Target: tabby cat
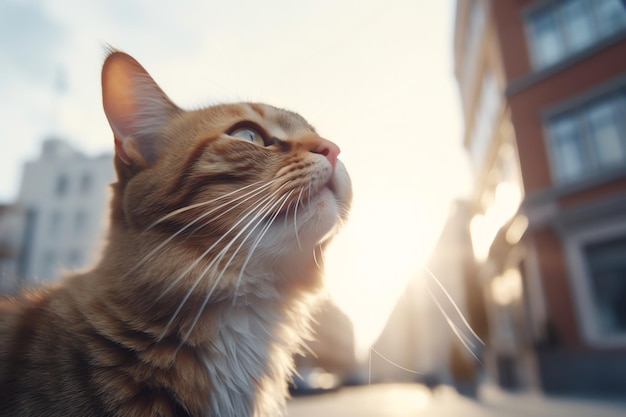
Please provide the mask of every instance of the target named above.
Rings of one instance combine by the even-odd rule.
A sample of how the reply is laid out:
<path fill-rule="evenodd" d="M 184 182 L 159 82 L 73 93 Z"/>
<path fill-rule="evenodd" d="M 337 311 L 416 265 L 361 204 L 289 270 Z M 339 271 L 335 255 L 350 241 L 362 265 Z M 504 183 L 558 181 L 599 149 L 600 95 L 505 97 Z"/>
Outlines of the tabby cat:
<path fill-rule="evenodd" d="M 276 416 L 284 414 L 287 381 L 291 371 L 291 358 L 306 333 L 310 302 L 321 287 L 322 250 L 347 215 L 351 199 L 351 184 L 343 164 L 338 159 L 339 147 L 320 136 L 300 115 L 264 104 L 250 103 L 224 104 L 187 112 L 176 106 L 135 59 L 120 51 L 109 51 L 102 70 L 103 107 L 115 138 L 117 182 L 113 184 L 108 242 L 100 262 L 91 271 L 67 277 L 58 285 L 33 290 L 0 301 L 0 416 L 82 416 L 133 417 Z"/>

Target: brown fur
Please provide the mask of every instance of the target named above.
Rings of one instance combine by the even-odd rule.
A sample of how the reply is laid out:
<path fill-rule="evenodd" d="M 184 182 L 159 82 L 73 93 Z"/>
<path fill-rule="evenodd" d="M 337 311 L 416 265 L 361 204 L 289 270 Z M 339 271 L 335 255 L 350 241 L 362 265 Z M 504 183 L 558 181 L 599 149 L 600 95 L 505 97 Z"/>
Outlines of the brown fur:
<path fill-rule="evenodd" d="M 306 326 L 308 299 L 320 288 L 319 252 L 338 223 L 345 219 L 351 196 L 349 180 L 340 162 L 334 162 L 339 148 L 320 137 L 299 115 L 262 104 L 246 103 L 223 105 L 185 112 L 174 105 L 134 59 L 120 52 L 111 52 L 103 67 L 103 102 L 115 136 L 117 181 L 113 186 L 109 240 L 101 262 L 90 272 L 67 277 L 58 285 L 26 292 L 16 298 L 0 300 L 0 416 L 212 416 L 279 415 L 291 356 Z M 261 130 L 267 142 L 264 147 L 228 135 L 230 128 L 239 124 Z M 263 222 L 245 229 L 247 216 L 266 209 Z M 256 181 L 270 184 L 247 200 L 241 196 L 254 190 Z M 273 221 L 257 248 L 253 243 L 265 225 Z M 262 200 L 273 193 L 277 196 L 263 207 Z"/>

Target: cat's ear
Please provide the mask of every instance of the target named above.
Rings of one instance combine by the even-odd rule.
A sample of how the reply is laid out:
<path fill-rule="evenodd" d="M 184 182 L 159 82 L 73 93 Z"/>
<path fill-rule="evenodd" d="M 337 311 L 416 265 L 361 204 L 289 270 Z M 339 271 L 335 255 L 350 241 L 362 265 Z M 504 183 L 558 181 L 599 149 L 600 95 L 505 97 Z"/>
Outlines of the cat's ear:
<path fill-rule="evenodd" d="M 124 163 L 145 166 L 153 162 L 160 146 L 161 134 L 162 129 L 169 119 L 181 111 L 166 95 L 142 66 L 132 57 L 122 52 L 114 51 L 109 54 L 104 63 L 102 71 L 102 90 L 104 110 L 115 137 L 116 154 Z"/>

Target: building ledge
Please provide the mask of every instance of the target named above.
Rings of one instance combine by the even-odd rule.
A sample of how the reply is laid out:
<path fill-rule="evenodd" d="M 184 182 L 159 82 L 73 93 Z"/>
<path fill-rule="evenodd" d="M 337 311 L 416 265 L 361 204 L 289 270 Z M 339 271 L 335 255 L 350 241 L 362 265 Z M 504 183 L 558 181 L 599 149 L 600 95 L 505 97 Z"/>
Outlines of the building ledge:
<path fill-rule="evenodd" d="M 616 171 L 606 172 L 578 182 L 548 188 L 527 195 L 522 204 L 522 212 L 527 216 L 530 228 L 541 228 L 547 226 L 552 227 L 556 230 L 564 232 L 573 227 L 593 221 L 624 215 L 626 211 L 626 193 L 613 193 L 602 198 L 598 198 L 569 207 L 563 208 L 558 202 L 562 198 L 626 178 L 626 166 Z"/>
<path fill-rule="evenodd" d="M 563 184 L 559 184 L 549 187 L 527 194 L 523 204 L 524 208 L 539 206 L 579 192 L 598 187 L 622 179 L 626 178 L 626 166 L 608 171 L 600 172 L 594 175 L 572 182 Z"/>

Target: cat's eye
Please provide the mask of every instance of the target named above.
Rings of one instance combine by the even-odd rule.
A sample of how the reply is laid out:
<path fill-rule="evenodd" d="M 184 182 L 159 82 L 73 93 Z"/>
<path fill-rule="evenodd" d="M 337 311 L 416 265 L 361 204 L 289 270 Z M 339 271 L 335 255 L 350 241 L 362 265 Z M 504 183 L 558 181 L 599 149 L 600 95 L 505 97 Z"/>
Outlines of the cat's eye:
<path fill-rule="evenodd" d="M 246 140 L 254 143 L 261 146 L 265 146 L 265 142 L 264 138 L 260 133 L 255 130 L 251 128 L 241 128 L 235 130 L 229 134 L 229 136 Z"/>

